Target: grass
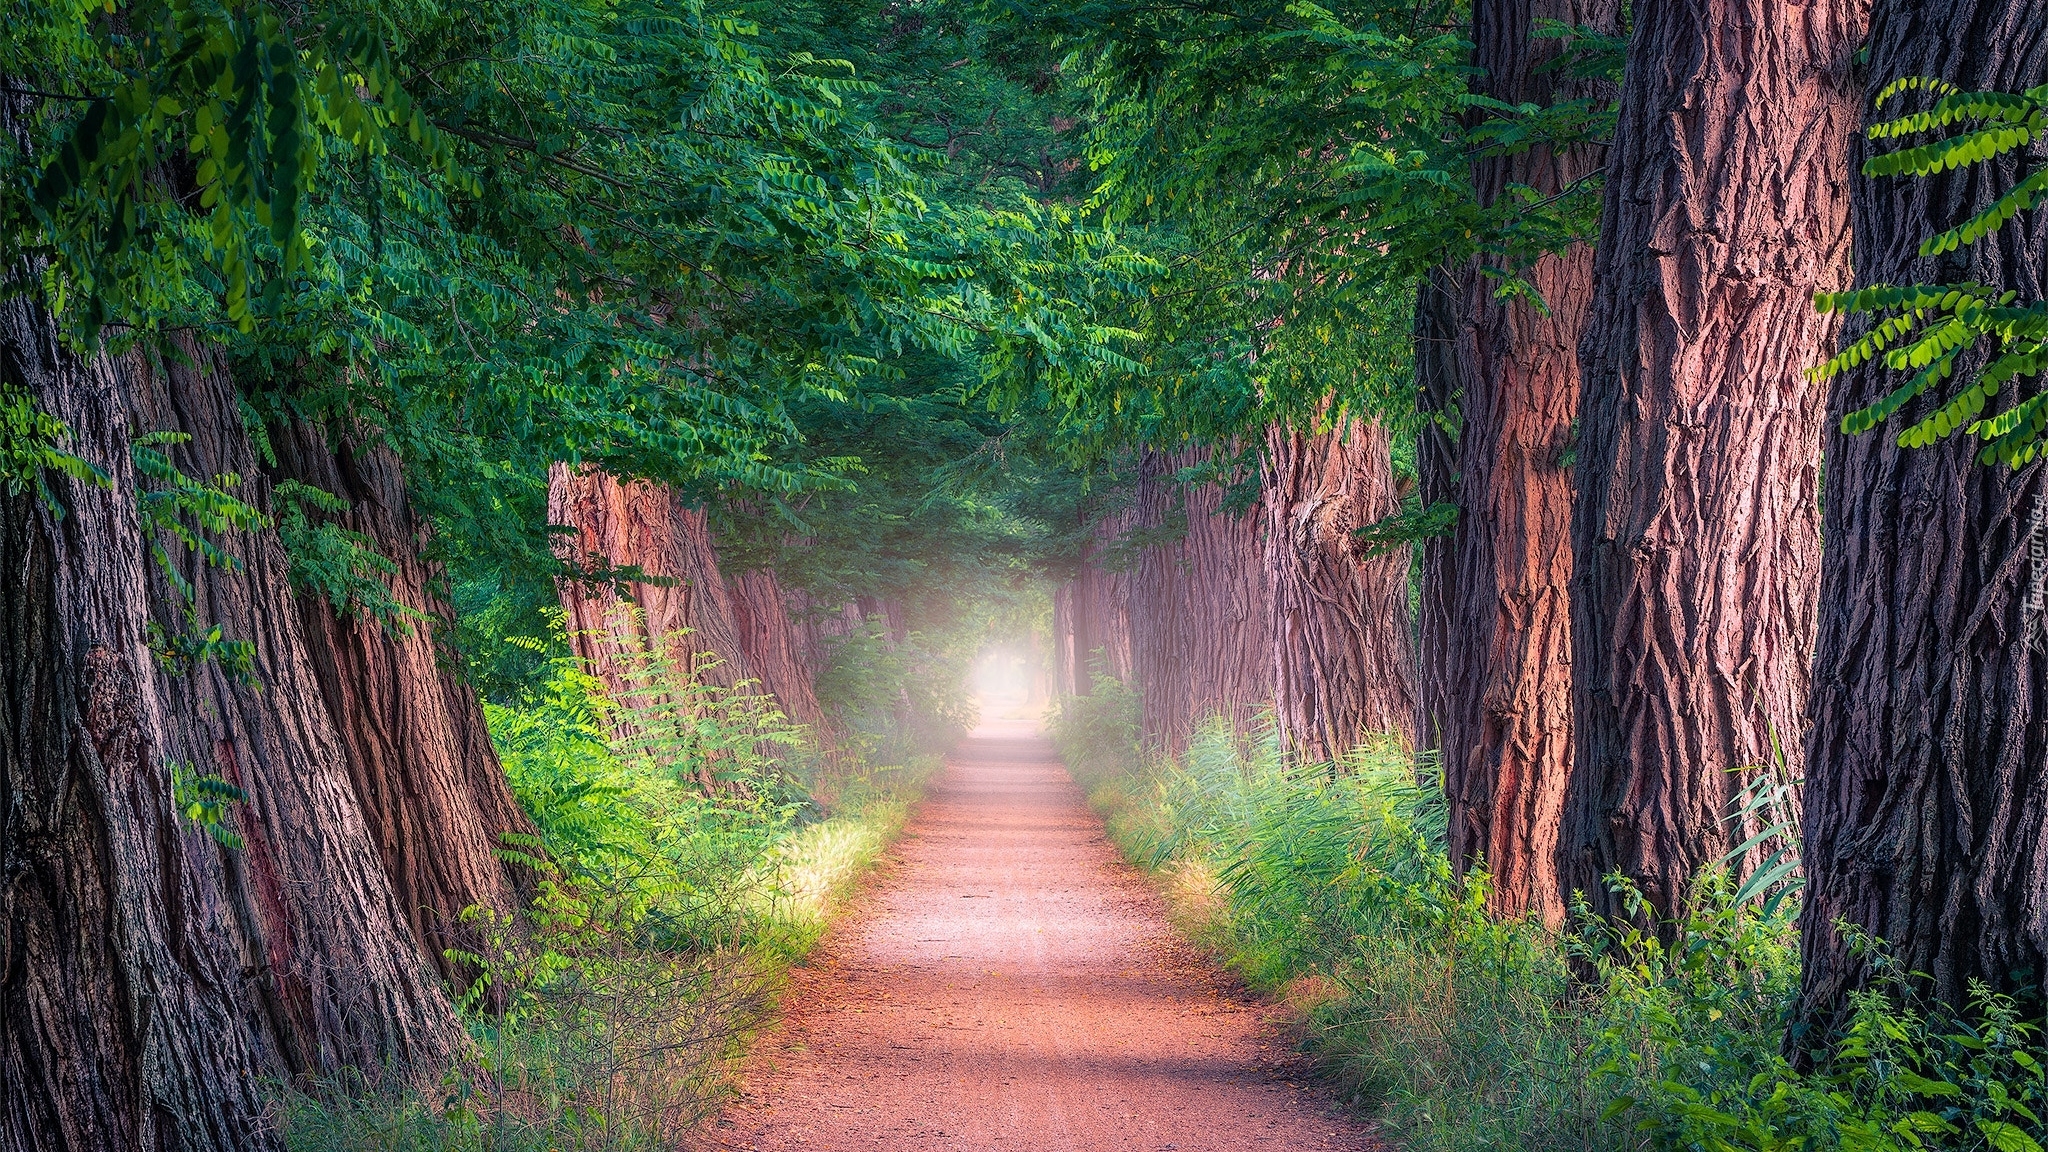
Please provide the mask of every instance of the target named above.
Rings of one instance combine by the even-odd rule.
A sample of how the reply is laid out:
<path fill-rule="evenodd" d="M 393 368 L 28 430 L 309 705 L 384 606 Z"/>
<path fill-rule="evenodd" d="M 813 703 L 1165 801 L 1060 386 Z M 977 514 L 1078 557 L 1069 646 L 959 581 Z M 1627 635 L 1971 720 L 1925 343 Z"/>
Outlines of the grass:
<path fill-rule="evenodd" d="M 472 1044 L 462 1061 L 400 1092 L 364 1092 L 339 1083 L 276 1092 L 273 1115 L 288 1147 L 298 1152 L 614 1152 L 675 1147 L 691 1138 L 729 1093 L 738 1058 L 786 982 L 905 823 L 941 757 L 902 750 L 872 768 L 886 742 L 864 740 L 864 756 L 817 757 L 769 704 L 699 682 L 622 713 L 595 682 L 567 660 L 555 664 L 544 689 L 525 708 L 487 708 L 491 731 L 515 791 L 541 831 L 539 837 L 508 837 L 507 850 L 542 876 L 534 904 L 515 917 L 471 909 L 469 963 L 480 975 L 458 999 Z"/>
<path fill-rule="evenodd" d="M 1160 878 L 1189 934 L 1258 989 L 1293 1009 L 1303 1043 L 1357 1109 L 1375 1118 L 1393 1145 L 1419 1152 L 1520 1149 L 1568 1152 L 1976 1149 L 2037 1152 L 2048 1135 L 2048 1062 L 2036 1021 L 2008 999 L 1982 991 L 1965 1007 L 1922 1004 L 1904 974 L 1892 973 L 1863 994 L 1843 1032 L 1812 1044 L 1797 1067 L 1783 1052 L 1798 990 L 1796 872 L 1764 870 L 1741 885 L 1722 868 L 1698 876 L 1684 916 L 1657 934 L 1639 926 L 1580 915 L 1565 933 L 1485 913 L 1485 876 L 1456 877 L 1445 854 L 1446 803 L 1431 773 L 1391 740 L 1368 743 L 1337 764 L 1286 764 L 1269 733 L 1242 734 L 1213 721 L 1176 760 L 1145 756 L 1138 748 L 1135 699 L 1120 683 L 1102 678 L 1089 696 L 1062 701 L 1053 726 L 1056 741 L 1125 855 Z M 1774 862 L 1797 861 L 1796 821 Z M 1867 941 L 1869 958 L 1884 972 L 1882 944 Z"/>
<path fill-rule="evenodd" d="M 1574 1007 L 1575 993 L 1563 953 L 1536 925 L 1493 923 L 1451 875 L 1442 853 L 1442 809 L 1399 746 L 1387 741 L 1359 749 L 1333 774 L 1326 765 L 1290 771 L 1268 737 L 1245 741 L 1218 722 L 1203 728 L 1180 760 L 1152 761 L 1102 740 L 1127 727 L 1114 719 L 1078 718 L 1071 706 L 1056 726 L 1063 749 L 1122 853 L 1157 876 L 1190 937 L 1291 1012 L 1303 1043 L 1355 1108 L 1372 1116 L 1398 1146 L 1429 1151 L 1487 1148 L 1620 1149 L 1632 1144 L 1620 1126 L 1601 1117 L 1609 1098 L 1598 1089 L 1598 1019 Z M 1084 709 L 1110 712 L 1127 706 L 1112 688 Z"/>

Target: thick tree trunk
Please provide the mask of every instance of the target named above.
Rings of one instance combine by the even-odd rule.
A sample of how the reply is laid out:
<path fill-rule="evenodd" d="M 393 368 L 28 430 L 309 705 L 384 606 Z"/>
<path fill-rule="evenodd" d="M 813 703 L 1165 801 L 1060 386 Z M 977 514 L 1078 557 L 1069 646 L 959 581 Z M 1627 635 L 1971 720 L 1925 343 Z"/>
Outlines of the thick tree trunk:
<path fill-rule="evenodd" d="M 1051 676 L 1052 690 L 1061 697 L 1089 694 L 1080 660 L 1081 646 L 1085 641 L 1084 625 L 1076 605 L 1076 587 L 1079 577 L 1078 569 L 1075 576 L 1057 587 L 1053 594 L 1053 660 Z"/>
<path fill-rule="evenodd" d="M 262 1007 L 256 1016 L 285 1067 L 296 1073 L 325 1073 L 348 1065 L 372 1073 L 388 1065 L 438 1067 L 461 1041 L 442 990 L 399 905 L 349 777 L 346 747 L 328 714 L 287 575 L 287 559 L 274 533 L 266 531 L 223 542 L 243 565 L 234 571 L 208 566 L 172 539 L 164 542 L 196 592 L 200 622 L 254 643 L 260 689 L 240 684 L 215 661 L 160 679 L 173 746 L 171 758 L 240 785 L 251 797 L 237 815 L 247 846 L 226 854 L 229 899 L 260 977 L 252 989 Z M 133 377 L 139 427 L 181 430 L 194 439 L 165 451 L 185 474 L 197 478 L 233 473 L 247 479 L 258 471 L 231 382 L 202 349 L 187 348 L 190 367 L 171 361 L 166 372 Z M 169 633 L 189 626 L 173 609 L 175 595 L 160 577 L 152 582 L 158 622 Z"/>
<path fill-rule="evenodd" d="M 1502 916 L 1534 913 L 1555 924 L 1564 913 L 1555 873 L 1556 843 L 1571 755 L 1570 524 L 1573 489 L 1568 457 L 1578 396 L 1578 342 L 1592 294 L 1592 251 L 1583 244 L 1541 259 L 1522 273 L 1547 306 L 1496 298 L 1497 280 L 1472 270 L 1463 277 L 1466 301 L 1456 362 L 1463 382 L 1459 413 L 1455 603 L 1441 661 L 1448 693 L 1462 697 L 1435 718 L 1451 815 L 1451 851 L 1462 868 L 1483 859 L 1492 876 L 1490 906 Z M 1547 18 L 1613 32 L 1618 27 L 1618 0 L 1479 0 L 1474 9 L 1475 64 L 1484 72 L 1475 89 L 1512 105 L 1601 96 L 1601 86 L 1542 66 L 1557 54 L 1555 42 L 1530 39 L 1535 20 Z M 1597 171 L 1601 150 L 1583 145 L 1563 152 L 1540 148 L 1474 163 L 1475 190 L 1488 206 L 1519 184 L 1553 196 Z"/>
<path fill-rule="evenodd" d="M 6 690 L 0 697 L 0 774 L 7 798 L 0 853 L 7 866 L 0 971 L 0 1147 L 12 1152 L 132 1148 L 211 1149 L 267 1148 L 257 1078 L 278 1069 L 250 1039 L 240 942 L 228 910 L 220 849 L 174 814 L 164 709 L 145 636 L 148 574 L 134 497 L 140 480 L 127 459 L 134 426 L 122 373 L 104 357 L 82 362 L 59 351 L 49 318 L 18 297 L 0 304 L 0 349 L 7 383 L 37 397 L 77 434 L 69 448 L 107 468 L 113 487 L 102 490 L 50 477 L 66 512 L 53 516 L 31 492 L 7 499 L 0 530 L 0 622 Z"/>
<path fill-rule="evenodd" d="M 1085 550 L 1071 578 L 1058 591 L 1055 604 L 1058 690 L 1065 694 L 1088 695 L 1097 670 L 1128 684 L 1131 680 L 1132 653 L 1129 609 L 1131 578 L 1129 570 L 1105 567 L 1117 553 L 1117 538 L 1132 526 L 1130 510 L 1119 510 L 1095 525 L 1095 539 Z"/>
<path fill-rule="evenodd" d="M 557 464 L 550 471 L 549 522 L 577 529 L 560 546 L 587 569 L 592 558 L 616 568 L 636 567 L 649 576 L 666 578 L 663 583 L 631 582 L 630 595 L 639 617 L 633 620 L 613 588 L 565 580 L 561 592 L 575 651 L 618 698 L 630 693 L 634 660 L 657 644 L 675 642 L 669 654 L 679 669 L 689 669 L 694 653 L 714 653 L 721 663 L 705 672 L 707 681 L 727 686 L 753 678 L 702 511 L 684 507 L 667 487 L 642 480 L 624 484 L 600 470 Z"/>
<path fill-rule="evenodd" d="M 1397 732 L 1412 746 L 1416 711 L 1413 644 L 1408 597 L 1409 549 L 1378 557 L 1365 557 L 1355 531 L 1400 510 L 1386 429 L 1374 422 L 1350 418 L 1338 429 L 1313 435 L 1277 425 L 1268 431 L 1264 485 L 1266 581 L 1271 595 L 1271 653 L 1276 721 L 1284 744 L 1309 760 L 1329 761 L 1343 755 L 1369 734 Z"/>
<path fill-rule="evenodd" d="M 734 615 L 734 627 L 744 660 L 763 690 L 775 696 L 790 720 L 808 726 L 822 738 L 826 735 L 827 722 L 816 697 L 813 675 L 803 654 L 803 641 L 794 625 L 785 593 L 775 573 L 769 569 L 754 569 L 727 578 L 727 598 Z"/>
<path fill-rule="evenodd" d="M 800 590 L 791 596 L 791 620 L 797 639 L 797 650 L 810 682 L 815 687 L 830 670 L 835 646 L 845 637 L 859 630 L 865 623 L 858 601 L 849 601 L 835 606 L 820 604 Z"/>
<path fill-rule="evenodd" d="M 396 895 L 426 953 L 452 982 L 465 976 L 445 954 L 449 948 L 477 949 L 460 916 L 474 904 L 510 914 L 522 905 L 519 878 L 496 853 L 505 832 L 533 835 L 535 830 L 511 792 L 490 740 L 475 692 L 461 678 L 456 658 L 436 641 L 435 629 L 453 616 L 421 556 L 431 529 L 410 510 L 397 457 L 386 447 L 333 446 L 320 428 L 299 424 L 270 433 L 281 475 L 346 498 L 351 508 L 336 518 L 342 527 L 361 533 L 398 568 L 391 580 L 392 597 L 424 615 L 397 637 L 374 621 L 337 614 L 323 598 L 301 595 L 299 616 L 324 701 L 347 751 L 349 774 Z"/>
<path fill-rule="evenodd" d="M 461 1044 L 460 1030 L 391 890 L 346 773 L 343 747 L 323 707 L 273 533 L 238 534 L 219 543 L 245 565 L 237 571 L 202 567 L 173 540 L 164 544 L 196 593 L 201 623 L 253 644 L 261 691 L 237 683 L 211 661 L 174 675 L 150 651 L 149 623 L 178 635 L 190 627 L 164 577 L 154 570 L 135 509 L 144 481 L 129 461 L 138 432 L 177 428 L 195 439 L 166 451 L 191 476 L 255 471 L 231 385 L 206 351 L 188 346 L 166 372 L 132 357 L 80 361 L 59 350 L 49 318 L 21 298 L 0 306 L 5 376 L 78 433 L 77 451 L 107 468 L 112 489 L 52 480 L 67 513 L 59 519 L 28 496 L 10 500 L 1 539 L 8 680 L 0 756 L 7 791 L 4 967 L 0 967 L 0 1078 L 7 1085 L 0 1148 L 251 1148 L 271 1145 L 256 1089 L 260 1077 L 438 1069 Z M 173 812 L 172 766 L 224 776 L 250 793 L 229 817 L 245 846 L 223 849 Z"/>
<path fill-rule="evenodd" d="M 1641 1 L 1610 161 L 1592 321 L 1582 343 L 1581 425 L 1572 599 L 1575 688 L 1575 761 L 1562 854 L 1563 881 L 1606 915 L 1622 910 L 1602 878 L 1617 871 L 1636 883 L 1659 918 L 1674 914 L 1694 876 L 1755 831 L 1729 822 L 1746 770 L 1770 763 L 1774 733 L 1786 743 L 1791 777 L 1800 775 L 1820 556 L 1818 486 L 1822 389 L 1801 372 L 1827 355 L 1836 325 L 1811 306 L 1814 292 L 1846 288 L 1848 152 L 1859 118 L 1849 69 L 1862 32 L 1857 0 Z"/>
<path fill-rule="evenodd" d="M 1897 388 L 1900 375 L 1870 363 L 1838 378 L 1829 401 L 1824 533 L 1811 734 L 1807 742 L 1804 859 L 1809 879 L 1802 916 L 1803 1009 L 1809 1023 L 1825 1029 L 1870 972 L 1834 927 L 1843 920 L 1885 941 L 1903 972 L 1928 974 L 1925 992 L 1960 1005 L 1973 978 L 2039 1002 L 2048 971 L 2048 626 L 2040 607 L 2048 569 L 2048 466 L 2038 462 L 2016 471 L 1973 463 L 1973 444 L 1961 435 L 1927 449 L 1901 449 L 1897 430 L 1927 415 L 1938 387 L 1872 434 L 1842 436 L 1838 419 Z M 2048 280 L 2048 220 L 2037 207 L 1968 248 L 1929 261 L 1916 255 L 1921 238 L 1965 219 L 2042 162 L 2038 144 L 2020 168 L 2011 158 L 1933 178 L 1852 178 L 1850 199 L 1857 284 L 1980 281 L 2011 287 L 2023 303 L 2040 300 Z M 1881 0 L 1872 7 L 1866 80 L 1870 92 L 1901 76 L 1934 75 L 1965 89 L 2019 90 L 2048 81 L 2048 5 L 2038 0 Z"/>
<path fill-rule="evenodd" d="M 1272 697 L 1269 606 L 1257 515 L 1224 510 L 1222 490 L 1214 485 L 1182 486 L 1175 474 L 1204 460 L 1206 450 L 1192 449 L 1170 454 L 1147 452 L 1142 460 L 1135 518 L 1147 530 L 1176 525 L 1185 516 L 1185 534 L 1174 542 L 1145 549 L 1128 579 L 1132 677 L 1141 700 L 1145 736 L 1169 755 L 1183 750 L 1196 725 L 1210 715 L 1221 714 L 1242 731 L 1249 731 Z"/>

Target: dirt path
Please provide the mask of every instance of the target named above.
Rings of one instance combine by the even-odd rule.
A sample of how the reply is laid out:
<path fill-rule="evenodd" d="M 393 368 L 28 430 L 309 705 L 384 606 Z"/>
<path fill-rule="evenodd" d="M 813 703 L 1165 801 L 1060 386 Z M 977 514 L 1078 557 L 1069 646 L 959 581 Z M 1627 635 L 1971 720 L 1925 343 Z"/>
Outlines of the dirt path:
<path fill-rule="evenodd" d="M 763 1038 L 747 1074 L 745 1092 L 712 1130 L 715 1144 L 730 1149 L 1174 1150 L 1182 1152 L 1375 1148 L 1373 1140 L 1306 1084 L 1304 1065 L 1265 1029 L 1261 1014 L 1167 927 L 1159 900 L 1119 858 L 1047 742 L 1015 724 L 986 727 L 963 744 L 929 795 L 886 876 L 798 975 L 781 1029 Z"/>

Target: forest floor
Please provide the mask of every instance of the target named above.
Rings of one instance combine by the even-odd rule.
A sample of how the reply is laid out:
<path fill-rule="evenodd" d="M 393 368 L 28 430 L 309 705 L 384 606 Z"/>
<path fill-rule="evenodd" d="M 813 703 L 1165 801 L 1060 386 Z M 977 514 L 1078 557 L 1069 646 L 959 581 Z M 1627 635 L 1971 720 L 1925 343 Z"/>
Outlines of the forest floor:
<path fill-rule="evenodd" d="M 1344 1114 L 1316 1085 L 1267 1006 L 1249 996 L 1168 926 L 1164 901 L 1117 853 L 1053 750 L 1027 721 L 987 723 L 956 750 L 875 882 L 793 978 L 780 1026 L 762 1035 L 745 1071 L 741 1093 L 709 1131 L 713 1146 L 731 1150 L 968 1149 L 978 1152 L 1100 1149 L 1190 1152 L 1377 1149 L 1368 1128 Z"/>

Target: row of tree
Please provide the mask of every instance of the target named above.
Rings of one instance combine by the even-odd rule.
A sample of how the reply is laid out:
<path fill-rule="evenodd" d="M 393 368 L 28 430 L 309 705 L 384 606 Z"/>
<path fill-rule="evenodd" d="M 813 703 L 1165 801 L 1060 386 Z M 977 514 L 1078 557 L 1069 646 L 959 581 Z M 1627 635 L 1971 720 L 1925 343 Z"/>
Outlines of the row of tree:
<path fill-rule="evenodd" d="M 1823 1027 L 1871 973 L 1852 936 L 1876 936 L 1943 1001 L 1962 1004 L 1970 980 L 2038 996 L 2048 964 L 2048 897 L 2038 877 L 2048 822 L 2048 702 L 2042 696 L 2040 465 L 1985 466 L 1952 431 L 1985 405 L 1922 389 L 2019 349 L 2041 316 L 2048 229 L 2025 210 L 2042 138 L 1950 92 L 2018 92 L 2048 80 L 2048 14 L 2035 2 L 1474 0 L 1469 10 L 1408 4 L 1070 7 L 1057 31 L 1076 47 L 1108 211 L 1170 238 L 1180 290 L 1143 313 L 1148 371 L 1107 385 L 1145 420 L 1133 499 L 1097 501 L 1092 548 L 1060 595 L 1061 677 L 1084 692 L 1089 653 L 1140 691 L 1148 732 L 1171 751 L 1199 713 L 1273 710 L 1290 745 L 1324 759 L 1373 731 L 1401 731 L 1441 763 L 1455 859 L 1488 872 L 1493 910 L 1561 923 L 1576 893 L 1603 915 L 1624 912 L 1609 877 L 1624 877 L 1667 918 L 1701 870 L 1731 859 L 1746 874 L 1777 847 L 1735 814 L 1737 794 L 1764 770 L 1804 781 L 1804 1011 Z M 2016 293 L 1989 349 L 1954 331 L 1887 360 L 1883 341 L 1912 344 L 1926 309 L 1828 373 L 1844 308 L 1815 309 L 1816 296 L 1866 286 L 1976 284 Z M 1904 426 L 1946 412 L 1919 449 L 1857 417 L 1934 359 L 1898 404 Z M 1263 470 L 1260 518 L 1219 511 L 1230 468 Z M 1865 115 L 1917 91 L 1935 112 L 1865 137 Z M 1924 151 L 1859 177 L 1892 135 L 1934 132 Z M 1412 632 L 1405 563 L 1383 557 L 1409 540 L 1419 547 Z M 1922 242 L 1994 208 L 1964 242 Z M 1391 466 L 1388 430 L 1414 449 L 1412 473 Z M 1992 374 L 2024 379 L 2042 366 L 2023 359 Z"/>
<path fill-rule="evenodd" d="M 983 451 L 1001 426 L 966 397 L 961 377 L 1027 360 L 1036 372 L 1107 354 L 1085 315 L 1055 293 L 1105 241 L 1040 208 L 1033 56 L 986 53 L 959 22 L 918 23 L 871 4 L 780 10 L 764 28 L 743 5 L 520 2 L 455 5 L 142 0 L 108 6 L 26 4 L 0 36 L 6 299 L 0 305 L 0 668 L 0 859 L 0 1149 L 271 1147 L 269 1085 L 392 1086 L 438 1076 L 469 1050 L 452 998 L 471 974 L 451 955 L 469 907 L 518 913 L 535 879 L 501 852 L 503 836 L 532 833 L 490 745 L 477 692 L 516 701 L 551 654 L 572 650 L 617 691 L 640 656 L 687 628 L 670 657 L 723 685 L 749 680 L 827 740 L 874 710 L 905 712 L 941 687 L 898 673 L 888 700 L 862 700 L 826 675 L 836 648 L 897 660 L 976 587 L 1003 584 L 1042 541 L 987 493 L 1012 465 Z M 1007 109 L 960 145 L 933 136 L 980 107 Z"/>

